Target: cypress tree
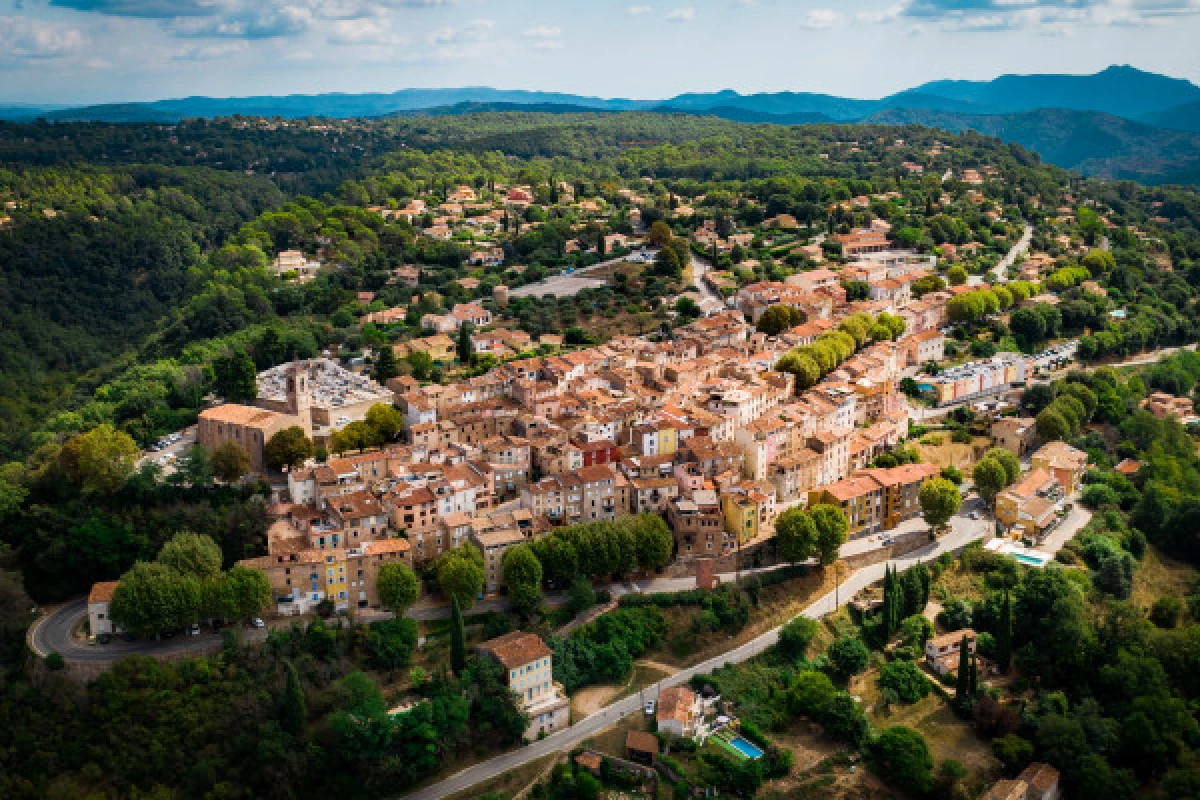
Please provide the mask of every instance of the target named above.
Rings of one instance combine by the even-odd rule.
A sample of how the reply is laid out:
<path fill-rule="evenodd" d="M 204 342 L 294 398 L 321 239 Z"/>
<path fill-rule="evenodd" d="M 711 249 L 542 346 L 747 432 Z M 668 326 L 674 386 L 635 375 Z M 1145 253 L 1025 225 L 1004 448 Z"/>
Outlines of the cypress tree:
<path fill-rule="evenodd" d="M 956 680 L 956 703 L 961 710 L 967 708 L 971 685 L 970 670 L 970 654 L 968 636 L 964 634 L 961 641 L 960 647 L 958 669 Z"/>
<path fill-rule="evenodd" d="M 890 639 L 893 628 L 893 613 L 894 593 L 893 589 L 894 577 L 890 566 L 885 565 L 885 574 L 883 588 L 883 597 L 882 618 L 885 636 L 885 639 Z"/>
<path fill-rule="evenodd" d="M 288 662 L 285 667 L 286 681 L 281 707 L 282 724 L 285 730 L 296 736 L 302 736 L 307 719 L 306 699 L 296 669 L 292 663 Z"/>
<path fill-rule="evenodd" d="M 995 639 L 996 643 L 996 654 L 999 667 L 1002 673 L 1007 673 L 1010 665 L 1012 654 L 1013 630 L 1013 618 L 1010 592 L 1006 589 Z"/>
<path fill-rule="evenodd" d="M 464 322 L 461 326 L 459 330 L 457 345 L 457 353 L 460 363 L 466 364 L 470 363 L 473 350 L 472 339 L 472 331 L 473 325 L 469 322 Z"/>
<path fill-rule="evenodd" d="M 972 701 L 978 695 L 978 652 L 971 654 L 970 670 L 969 675 L 969 696 Z"/>
<path fill-rule="evenodd" d="M 465 624 L 457 596 L 452 596 L 451 621 L 451 668 L 456 675 L 460 675 L 466 668 L 466 647 Z"/>

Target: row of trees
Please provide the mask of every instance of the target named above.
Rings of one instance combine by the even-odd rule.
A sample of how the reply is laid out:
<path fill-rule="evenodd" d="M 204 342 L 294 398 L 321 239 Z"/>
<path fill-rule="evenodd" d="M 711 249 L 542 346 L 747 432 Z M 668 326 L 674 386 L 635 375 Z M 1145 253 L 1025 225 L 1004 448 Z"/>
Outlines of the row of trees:
<path fill-rule="evenodd" d="M 121 578 L 112 597 L 110 615 L 113 621 L 129 632 L 140 635 L 152 635 L 181 630 L 191 624 L 217 616 L 239 621 L 255 616 L 267 606 L 271 598 L 270 586 L 264 573 L 237 564 L 225 573 L 221 571 L 222 558 L 220 550 L 212 538 L 189 533 L 179 533 L 166 543 L 154 562 L 139 562 Z"/>
<path fill-rule="evenodd" d="M 806 510 L 798 507 L 789 508 L 777 516 L 775 524 L 777 548 L 780 558 L 793 564 L 813 559 L 822 565 L 829 565 L 837 560 L 840 547 L 847 540 L 848 522 L 842 510 L 829 504 L 816 504 Z"/>

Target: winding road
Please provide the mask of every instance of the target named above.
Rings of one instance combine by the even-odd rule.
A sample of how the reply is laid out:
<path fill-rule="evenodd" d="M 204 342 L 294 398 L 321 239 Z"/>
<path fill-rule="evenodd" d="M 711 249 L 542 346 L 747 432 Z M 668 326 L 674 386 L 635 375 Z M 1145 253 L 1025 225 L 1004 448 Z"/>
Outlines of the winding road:
<path fill-rule="evenodd" d="M 107 644 L 89 645 L 81 638 L 75 636 L 74 632 L 82 623 L 87 614 L 87 598 L 81 598 L 70 602 L 35 621 L 29 630 L 27 640 L 34 653 L 43 658 L 51 653 L 59 653 L 68 661 L 99 663 L 113 661 L 125 656 L 138 655 L 165 656 L 216 649 L 222 646 L 221 636 L 208 631 L 196 636 L 180 635 L 163 640 L 140 639 L 126 641 L 120 637 L 115 637 Z M 266 630 L 249 628 L 242 631 L 242 643 L 256 643 L 266 639 Z"/>
<path fill-rule="evenodd" d="M 997 282 L 1008 282 L 1007 271 L 1015 262 L 1029 247 L 1035 227 L 1027 223 L 1021 238 L 997 264 L 992 270 Z"/>
<path fill-rule="evenodd" d="M 517 750 L 507 752 L 467 768 L 452 776 L 406 795 L 407 800 L 436 800 L 462 792 L 475 785 L 549 754 L 566 751 L 630 714 L 641 713 L 643 700 L 637 693 L 617 701 L 565 729 Z M 979 520 L 971 520 L 968 513 L 979 508 L 979 498 L 972 498 L 951 522 L 952 531 L 936 542 L 892 561 L 871 565 L 854 572 L 838 589 L 820 598 L 802 612 L 803 616 L 813 619 L 824 617 L 846 603 L 860 590 L 883 579 L 886 566 L 890 564 L 904 570 L 922 561 L 928 561 L 945 552 L 956 551 L 988 534 L 992 523 L 985 516 Z M 693 675 L 709 672 L 726 664 L 743 662 L 757 656 L 778 642 L 781 625 L 740 646 L 699 664 L 681 670 L 648 689 L 646 695 L 656 694 L 661 688 L 687 682 Z"/>

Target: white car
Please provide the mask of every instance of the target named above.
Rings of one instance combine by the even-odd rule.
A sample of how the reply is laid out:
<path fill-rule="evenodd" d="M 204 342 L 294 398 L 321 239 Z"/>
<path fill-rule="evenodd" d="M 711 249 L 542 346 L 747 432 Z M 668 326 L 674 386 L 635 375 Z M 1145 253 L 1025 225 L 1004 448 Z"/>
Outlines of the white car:
<path fill-rule="evenodd" d="M 201 631 L 199 624 L 193 623 L 188 630 L 188 636 L 196 636 L 200 635 Z"/>
<path fill-rule="evenodd" d="M 644 711 L 647 716 L 652 716 L 655 714 L 656 706 L 656 702 L 654 699 L 646 700 L 644 707 Z"/>
<path fill-rule="evenodd" d="M 263 620 L 259 617 L 253 617 L 250 622 L 251 626 L 255 628 L 264 628 L 265 624 Z"/>

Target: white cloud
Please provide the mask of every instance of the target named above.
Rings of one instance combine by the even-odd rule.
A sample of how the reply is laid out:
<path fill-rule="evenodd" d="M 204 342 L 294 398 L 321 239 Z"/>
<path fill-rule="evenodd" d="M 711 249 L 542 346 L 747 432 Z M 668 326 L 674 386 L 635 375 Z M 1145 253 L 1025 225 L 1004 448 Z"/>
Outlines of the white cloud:
<path fill-rule="evenodd" d="M 841 14 L 835 11 L 824 9 L 815 9 L 808 12 L 799 22 L 800 27 L 815 30 L 826 30 L 834 28 L 841 20 Z"/>
<path fill-rule="evenodd" d="M 170 59 L 174 61 L 207 61 L 217 59 L 226 58 L 248 50 L 249 44 L 245 41 L 227 41 L 208 44 L 190 44 L 175 52 Z"/>
<path fill-rule="evenodd" d="M 524 31 L 523 36 L 532 40 L 530 47 L 536 50 L 544 51 L 555 50 L 563 48 L 564 44 L 561 38 L 563 31 L 559 26 L 539 25 Z"/>
<path fill-rule="evenodd" d="M 653 12 L 653 7 L 648 5 L 641 5 L 637 6 L 632 6 L 628 8 L 628 14 L 634 16 L 640 16 L 649 14 Z"/>
<path fill-rule="evenodd" d="M 409 43 L 408 37 L 399 34 L 392 29 L 390 17 L 373 18 L 341 19 L 329 23 L 327 40 L 330 44 L 337 45 L 370 46 L 395 46 Z"/>
<path fill-rule="evenodd" d="M 894 22 L 904 14 L 905 8 L 903 5 L 896 5 L 889 8 L 858 12 L 854 17 L 858 22 L 866 24 L 878 24 Z"/>
<path fill-rule="evenodd" d="M 39 60 L 59 58 L 76 54 L 86 45 L 87 39 L 79 29 L 40 20 L 18 17 L 0 17 L 0 62 L 10 58 L 24 60 Z"/>
<path fill-rule="evenodd" d="M 447 45 L 457 45 L 477 43 L 486 38 L 494 26 L 494 21 L 483 19 L 472 21 L 461 27 L 445 27 L 432 31 L 427 37 L 429 43 L 436 46 Z"/>
<path fill-rule="evenodd" d="M 1170 24 L 1174 20 L 1200 14 L 1200 0 L 910 0 L 901 15 L 932 22 L 945 31 L 989 32 L 1011 30 L 1031 30 L 1051 34 L 1070 34 L 1080 27 L 1152 27 Z"/>
<path fill-rule="evenodd" d="M 692 7 L 680 8 L 669 11 L 666 15 L 666 19 L 670 21 L 681 22 L 689 22 L 695 19 L 695 9 Z"/>

